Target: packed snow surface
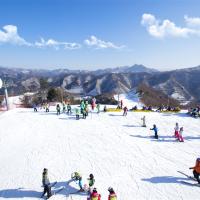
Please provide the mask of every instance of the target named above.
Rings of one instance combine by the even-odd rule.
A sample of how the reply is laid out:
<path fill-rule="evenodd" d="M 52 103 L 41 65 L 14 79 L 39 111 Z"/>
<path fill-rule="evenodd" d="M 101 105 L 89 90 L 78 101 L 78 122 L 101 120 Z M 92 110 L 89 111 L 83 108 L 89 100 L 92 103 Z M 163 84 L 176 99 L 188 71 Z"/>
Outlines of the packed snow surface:
<path fill-rule="evenodd" d="M 137 113 L 131 112 L 125 117 L 119 112 L 97 113 L 91 111 L 86 119 L 75 120 L 74 114 L 70 115 L 62 114 L 57 116 L 54 108 L 50 107 L 50 112 L 47 113 L 42 110 L 34 113 L 32 109 L 17 108 L 0 115 L 0 159 L 1 163 L 0 172 L 0 199 L 39 199 L 43 189 L 41 186 L 42 172 L 43 168 L 49 168 L 49 176 L 51 181 L 58 181 L 58 184 L 51 190 L 55 190 L 64 185 L 65 189 L 50 199 L 86 200 L 88 196 L 79 193 L 69 195 L 78 189 L 77 183 L 73 182 L 66 184 L 66 182 L 70 180 L 72 172 L 77 171 L 81 173 L 83 177 L 83 183 L 87 183 L 87 179 L 90 173 L 94 174 L 96 180 L 95 185 L 103 200 L 107 199 L 108 194 L 107 187 L 112 186 L 116 192 L 119 200 L 186 200 L 190 199 L 195 200 L 199 200 L 200 187 L 188 185 L 182 181 L 195 183 L 177 172 L 178 169 L 192 176 L 192 171 L 188 168 L 194 166 L 196 158 L 200 155 L 200 144 L 199 119 L 195 119 L 188 116 L 184 113 L 172 114 L 156 113 Z M 185 128 L 183 134 L 185 141 L 184 143 L 176 142 L 174 136 L 174 127 L 176 122 Z M 150 129 L 154 123 L 158 128 L 159 140 L 152 139 L 153 133 Z M 141 119 L 145 114 L 147 122 L 147 128 L 141 127 Z"/>

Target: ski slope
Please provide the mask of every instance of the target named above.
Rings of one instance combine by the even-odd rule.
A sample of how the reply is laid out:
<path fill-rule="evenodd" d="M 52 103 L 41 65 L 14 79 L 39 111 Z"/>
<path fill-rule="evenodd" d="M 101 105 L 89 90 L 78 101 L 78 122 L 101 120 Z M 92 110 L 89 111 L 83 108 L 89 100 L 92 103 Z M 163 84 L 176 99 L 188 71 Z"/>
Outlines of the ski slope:
<path fill-rule="evenodd" d="M 1 163 L 0 172 L 0 199 L 39 199 L 43 189 L 41 185 L 42 171 L 44 167 L 49 169 L 49 176 L 51 181 L 59 181 L 54 190 L 62 186 L 67 187 L 63 191 L 50 199 L 86 200 L 85 194 L 78 194 L 68 195 L 78 189 L 78 185 L 72 181 L 68 186 L 66 182 L 70 180 L 71 172 L 78 171 L 83 175 L 83 183 L 87 183 L 87 179 L 90 173 L 94 174 L 96 180 L 95 185 L 102 196 L 102 200 L 106 200 L 108 195 L 107 187 L 112 186 L 118 195 L 118 200 L 186 200 L 190 199 L 195 200 L 199 200 L 200 187 L 187 185 L 181 181 L 190 181 L 176 171 L 179 170 L 192 175 L 192 171 L 188 169 L 194 165 L 196 159 L 200 154 L 200 144 L 199 119 L 192 118 L 183 113 L 175 114 L 149 113 L 137 113 L 131 112 L 125 117 L 119 112 L 97 114 L 96 112 L 90 113 L 87 119 L 76 120 L 74 115 L 69 116 L 65 114 L 57 116 L 55 112 L 55 108 L 50 108 L 50 112 L 46 113 L 42 110 L 36 113 L 31 109 L 16 108 L 0 115 L 0 159 Z M 177 142 L 173 137 L 173 129 L 177 121 L 179 125 L 184 127 L 184 131 L 183 135 L 185 139 L 184 143 Z M 158 141 L 152 138 L 153 132 L 149 130 L 154 123 L 158 126 L 160 139 Z M 147 121 L 147 128 L 141 127 L 141 118 L 145 114 Z"/>

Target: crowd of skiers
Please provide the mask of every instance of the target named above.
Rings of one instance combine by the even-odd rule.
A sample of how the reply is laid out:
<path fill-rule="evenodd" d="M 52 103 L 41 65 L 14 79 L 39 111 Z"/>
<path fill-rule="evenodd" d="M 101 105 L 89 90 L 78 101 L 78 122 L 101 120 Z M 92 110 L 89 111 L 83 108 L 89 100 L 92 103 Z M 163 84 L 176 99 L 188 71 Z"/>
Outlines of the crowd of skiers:
<path fill-rule="evenodd" d="M 94 187 L 95 182 L 94 175 L 92 174 L 89 175 L 88 181 L 88 185 L 86 184 L 83 186 L 81 173 L 75 172 L 71 174 L 71 180 L 73 181 L 77 181 L 79 186 L 79 190 L 76 192 L 86 192 L 88 196 L 87 199 L 88 200 L 101 200 L 101 194 L 99 194 L 96 187 Z M 47 194 L 47 198 L 49 198 L 52 196 L 52 192 L 51 190 L 52 184 L 51 186 L 50 181 L 48 175 L 48 169 L 44 168 L 42 175 L 42 182 L 44 189 L 44 190 L 41 197 L 44 197 L 45 194 Z M 109 191 L 108 200 L 117 200 L 117 196 L 113 188 L 111 187 L 109 187 L 108 190 Z"/>

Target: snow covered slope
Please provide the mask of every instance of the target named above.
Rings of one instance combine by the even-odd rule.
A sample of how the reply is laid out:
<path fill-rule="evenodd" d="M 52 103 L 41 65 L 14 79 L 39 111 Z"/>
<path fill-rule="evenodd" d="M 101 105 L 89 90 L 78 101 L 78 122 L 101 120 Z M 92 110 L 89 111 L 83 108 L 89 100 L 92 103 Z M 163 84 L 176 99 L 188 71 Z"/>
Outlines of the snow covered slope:
<path fill-rule="evenodd" d="M 195 200 L 199 200 L 199 187 L 184 184 L 182 181 L 187 181 L 187 178 L 176 172 L 178 170 L 183 171 L 189 174 L 193 174 L 188 168 L 194 165 L 196 157 L 200 155 L 199 149 L 200 145 L 199 119 L 194 119 L 189 117 L 185 114 L 139 113 L 129 112 L 126 118 L 120 113 L 91 113 L 86 120 L 82 119 L 76 121 L 74 115 L 70 116 L 63 114 L 57 116 L 54 110 L 46 113 L 40 109 L 38 113 L 34 113 L 32 109 L 25 109 L 19 108 L 7 112 L 0 115 L 0 159 L 1 163 L 0 172 L 0 199 L 38 199 L 42 192 L 41 181 L 41 175 L 44 167 L 49 169 L 50 177 L 51 181 L 58 181 L 56 188 L 63 186 L 67 188 L 60 193 L 50 199 L 86 200 L 86 196 L 82 194 L 67 195 L 79 188 L 76 183 L 65 184 L 70 180 L 71 173 L 78 170 L 83 176 L 83 183 L 87 182 L 86 178 L 92 173 L 94 174 L 96 181 L 95 185 L 102 196 L 102 200 L 106 200 L 108 194 L 107 189 L 110 185 L 115 189 L 119 200 L 186 200 L 190 199 Z M 185 143 L 178 143 L 173 137 L 173 129 L 176 121 L 184 128 Z M 148 129 L 155 123 L 158 126 L 160 139 L 157 141 L 150 137 L 154 134 Z M 145 114 L 147 121 L 147 128 L 141 128 L 141 117 Z"/>

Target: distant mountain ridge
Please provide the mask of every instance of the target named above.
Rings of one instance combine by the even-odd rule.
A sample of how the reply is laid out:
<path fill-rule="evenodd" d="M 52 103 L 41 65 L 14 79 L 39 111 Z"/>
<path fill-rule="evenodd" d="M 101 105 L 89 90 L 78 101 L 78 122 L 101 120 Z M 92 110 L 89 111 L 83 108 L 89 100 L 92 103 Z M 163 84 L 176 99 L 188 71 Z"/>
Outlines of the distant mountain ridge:
<path fill-rule="evenodd" d="M 8 82 L 9 86 L 8 89 L 10 94 L 16 95 L 28 91 L 38 91 L 40 88 L 40 83 L 39 79 L 43 77 L 47 79 L 50 87 L 60 87 L 72 94 L 85 95 L 96 95 L 106 93 L 124 93 L 136 88 L 142 83 L 144 83 L 182 102 L 196 101 L 200 101 L 200 66 L 189 68 L 170 71 L 162 72 L 140 65 L 134 65 L 130 67 L 121 67 L 102 69 L 93 71 L 83 70 L 72 70 L 66 69 L 46 70 L 23 69 L 13 68 L 8 68 L 0 67 L 0 77 Z M 0 92 L 3 93 L 2 88 Z"/>

